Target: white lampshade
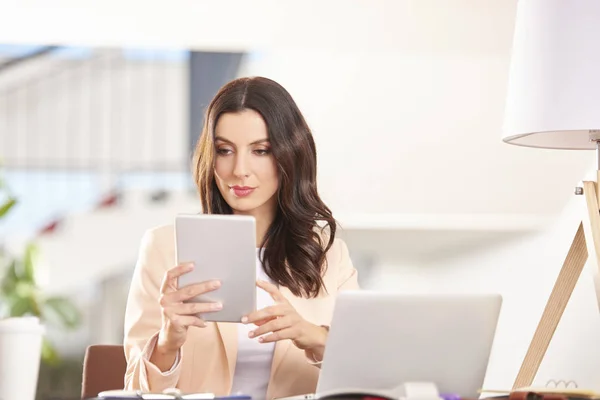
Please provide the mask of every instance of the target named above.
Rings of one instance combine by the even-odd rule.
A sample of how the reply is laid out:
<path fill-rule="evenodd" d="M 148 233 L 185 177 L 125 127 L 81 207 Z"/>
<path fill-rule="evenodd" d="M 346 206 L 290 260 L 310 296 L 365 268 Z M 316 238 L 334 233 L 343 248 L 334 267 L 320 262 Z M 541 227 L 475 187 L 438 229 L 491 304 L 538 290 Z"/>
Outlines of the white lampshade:
<path fill-rule="evenodd" d="M 590 130 L 600 130 L 600 0 L 518 0 L 503 130 L 503 140 L 508 143 L 531 147 L 563 149 L 596 149 L 596 143 L 589 140 Z"/>

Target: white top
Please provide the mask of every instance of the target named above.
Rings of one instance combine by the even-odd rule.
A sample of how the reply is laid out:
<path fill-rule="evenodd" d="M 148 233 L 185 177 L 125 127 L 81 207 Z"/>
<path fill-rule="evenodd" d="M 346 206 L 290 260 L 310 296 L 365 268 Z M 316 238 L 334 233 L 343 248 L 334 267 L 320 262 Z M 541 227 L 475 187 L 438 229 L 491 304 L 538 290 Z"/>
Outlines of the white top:
<path fill-rule="evenodd" d="M 249 338 L 248 333 L 257 327 L 253 324 L 241 324 L 237 324 L 238 338 L 238 348 L 236 366 L 234 373 L 232 390 L 230 394 L 243 394 L 251 396 L 254 399 L 267 399 L 266 394 L 268 385 L 270 378 L 271 366 L 275 343 L 259 343 L 257 338 Z M 256 300 L 258 310 L 274 304 L 274 301 L 268 293 L 257 287 Z M 272 282 L 265 273 L 259 258 L 257 249 L 256 275 L 257 279 Z"/>

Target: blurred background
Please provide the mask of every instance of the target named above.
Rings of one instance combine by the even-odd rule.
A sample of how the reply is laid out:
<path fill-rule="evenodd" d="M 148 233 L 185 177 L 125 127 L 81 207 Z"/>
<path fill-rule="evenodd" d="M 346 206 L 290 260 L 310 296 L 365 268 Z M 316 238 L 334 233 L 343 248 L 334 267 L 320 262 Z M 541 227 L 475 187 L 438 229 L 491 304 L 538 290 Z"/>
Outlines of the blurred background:
<path fill-rule="evenodd" d="M 338 220 L 364 289 L 393 291 L 495 291 L 504 294 L 504 306 L 486 381 L 491 388 L 510 388 L 582 214 L 582 200 L 572 195 L 576 184 L 594 172 L 594 153 L 525 149 L 501 143 L 501 131 L 516 0 L 401 0 L 273 2 L 255 1 L 103 1 L 45 1 L 0 2 L 0 163 L 3 197 L 17 202 L 0 220 L 0 242 L 6 254 L 25 255 L 25 245 L 35 244 L 35 277 L 45 296 L 60 295 L 71 302 L 60 311 L 69 323 L 52 327 L 47 335 L 61 361 L 43 363 L 37 398 L 79 398 L 83 354 L 90 343 L 122 343 L 124 306 L 143 231 L 159 224 L 172 223 L 176 213 L 199 211 L 199 202 L 190 172 L 190 154 L 199 134 L 206 105 L 221 86 L 235 77 L 261 75 L 274 79 L 288 89 L 303 111 L 318 144 L 319 190 Z M 600 387 L 600 325 L 591 278 L 582 276 L 537 379 L 576 379 L 581 386 Z"/>

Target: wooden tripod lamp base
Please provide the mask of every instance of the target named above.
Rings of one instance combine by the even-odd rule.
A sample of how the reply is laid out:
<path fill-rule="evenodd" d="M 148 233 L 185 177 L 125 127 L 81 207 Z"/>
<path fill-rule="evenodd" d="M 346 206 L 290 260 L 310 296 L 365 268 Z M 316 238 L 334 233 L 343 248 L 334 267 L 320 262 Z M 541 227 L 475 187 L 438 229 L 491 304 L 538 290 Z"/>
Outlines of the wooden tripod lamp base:
<path fill-rule="evenodd" d="M 588 258 L 588 247 L 596 261 L 596 266 L 599 266 L 598 259 L 600 252 L 600 209 L 598 189 L 600 180 L 596 182 L 588 181 L 583 182 L 583 187 L 578 187 L 576 194 L 584 194 L 587 212 L 580 223 L 546 305 L 513 386 L 513 390 L 531 385 L 535 377 L 564 311 Z M 600 280 L 597 269 L 595 274 L 596 294 L 600 305 L 600 297 Z M 600 170 L 597 174 L 597 179 L 600 179 Z"/>

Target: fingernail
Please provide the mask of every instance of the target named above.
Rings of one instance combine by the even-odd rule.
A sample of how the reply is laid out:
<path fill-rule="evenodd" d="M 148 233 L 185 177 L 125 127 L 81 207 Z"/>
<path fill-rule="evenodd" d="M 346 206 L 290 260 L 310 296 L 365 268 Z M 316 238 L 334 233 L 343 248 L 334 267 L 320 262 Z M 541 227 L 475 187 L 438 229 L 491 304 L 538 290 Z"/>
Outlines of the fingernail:
<path fill-rule="evenodd" d="M 221 286 L 221 282 L 220 281 L 216 281 L 213 283 L 213 287 L 215 288 L 219 288 Z"/>
<path fill-rule="evenodd" d="M 213 309 L 218 310 L 222 309 L 222 304 L 220 303 L 214 303 L 212 306 Z"/>
<path fill-rule="evenodd" d="M 262 336 L 258 338 L 258 341 L 262 343 L 264 340 Z"/>
<path fill-rule="evenodd" d="M 246 323 L 248 322 L 248 318 L 245 316 L 243 317 L 242 317 L 241 321 L 242 323 Z"/>
<path fill-rule="evenodd" d="M 251 338 L 254 337 L 254 331 L 250 331 L 248 335 L 250 339 Z"/>

